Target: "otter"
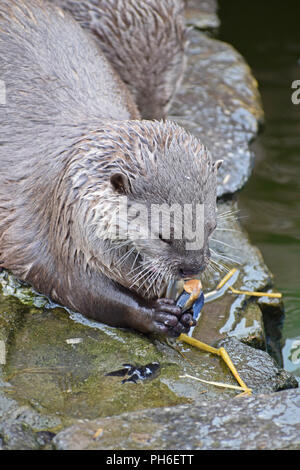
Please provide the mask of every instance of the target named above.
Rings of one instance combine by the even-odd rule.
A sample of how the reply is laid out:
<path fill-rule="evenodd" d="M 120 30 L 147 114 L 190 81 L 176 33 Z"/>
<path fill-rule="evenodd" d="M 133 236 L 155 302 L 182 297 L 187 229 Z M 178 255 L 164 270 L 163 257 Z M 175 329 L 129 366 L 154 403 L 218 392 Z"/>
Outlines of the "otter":
<path fill-rule="evenodd" d="M 164 298 L 164 290 L 170 279 L 186 278 L 202 271 L 209 262 L 209 238 L 216 225 L 216 175 L 219 162 L 214 163 L 210 154 L 200 141 L 173 122 L 141 120 L 132 96 L 92 39 L 71 16 L 53 4 L 39 0 L 2 0 L 0 7 L 0 78 L 6 89 L 6 102 L 0 105 L 0 265 L 57 303 L 111 326 L 132 328 L 145 333 L 153 332 L 174 336 L 188 331 L 193 322 L 191 313 L 183 313 L 173 300 Z M 125 223 L 120 208 L 125 199 L 128 207 L 129 219 L 135 221 L 137 204 L 150 209 L 153 205 L 174 205 L 181 207 L 198 202 L 204 205 L 203 244 L 200 249 L 186 250 L 186 239 L 175 238 L 172 234 L 166 239 L 157 228 L 156 239 L 145 236 L 146 225 Z"/>
<path fill-rule="evenodd" d="M 121 78 L 131 91 L 143 119 L 158 119 L 165 118 L 173 98 L 181 82 L 185 67 L 185 50 L 187 42 L 187 31 L 184 18 L 184 0 L 81 0 L 51 0 L 56 4 L 72 14 L 81 26 L 93 34 L 100 47 Z"/>

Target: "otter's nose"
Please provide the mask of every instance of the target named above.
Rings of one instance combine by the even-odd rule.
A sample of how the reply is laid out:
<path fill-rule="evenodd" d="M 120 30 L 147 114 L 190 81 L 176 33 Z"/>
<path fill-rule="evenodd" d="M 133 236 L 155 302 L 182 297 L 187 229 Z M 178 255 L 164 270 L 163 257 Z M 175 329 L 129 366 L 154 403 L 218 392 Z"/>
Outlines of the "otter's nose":
<path fill-rule="evenodd" d="M 179 269 L 179 274 L 181 278 L 186 278 L 194 276 L 200 273 L 204 269 L 201 267 L 194 268 L 186 267 L 182 267 L 180 268 Z"/>

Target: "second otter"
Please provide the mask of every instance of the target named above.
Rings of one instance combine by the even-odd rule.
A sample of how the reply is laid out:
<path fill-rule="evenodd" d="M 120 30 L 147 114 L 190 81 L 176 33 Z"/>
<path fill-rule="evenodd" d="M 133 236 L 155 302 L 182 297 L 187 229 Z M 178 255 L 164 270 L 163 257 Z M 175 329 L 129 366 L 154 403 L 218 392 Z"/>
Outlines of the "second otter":
<path fill-rule="evenodd" d="M 137 111 L 129 93 L 95 45 L 75 21 L 60 9 L 40 0 L 23 0 L 18 6 L 13 0 L 3 0 L 0 6 L 0 78 L 6 86 L 6 103 L 0 106 L 0 265 L 60 304 L 110 325 L 135 328 L 140 331 L 176 335 L 188 330 L 192 319 L 190 313 L 183 314 L 173 301 L 159 297 L 170 278 L 186 277 L 204 269 L 209 259 L 208 239 L 216 224 L 216 173 L 218 164 L 214 164 L 208 151 L 199 141 L 171 122 L 139 121 Z M 143 227 L 125 230 L 119 211 L 121 197 L 126 198 L 129 209 L 141 204 L 145 207 L 176 204 L 178 208 L 196 202 L 204 204 L 203 247 L 197 250 L 186 250 L 186 239 L 164 238 L 159 230 L 155 239 L 143 236 Z M 109 237 L 117 226 L 118 238 Z"/>
<path fill-rule="evenodd" d="M 187 41 L 187 31 L 185 24 L 183 0 L 80 0 L 50 0 L 72 14 L 82 27 L 91 32 L 103 52 L 132 93 L 142 117 L 146 119 L 160 119 L 165 117 L 173 97 L 180 84 L 185 66 L 185 48 Z"/>

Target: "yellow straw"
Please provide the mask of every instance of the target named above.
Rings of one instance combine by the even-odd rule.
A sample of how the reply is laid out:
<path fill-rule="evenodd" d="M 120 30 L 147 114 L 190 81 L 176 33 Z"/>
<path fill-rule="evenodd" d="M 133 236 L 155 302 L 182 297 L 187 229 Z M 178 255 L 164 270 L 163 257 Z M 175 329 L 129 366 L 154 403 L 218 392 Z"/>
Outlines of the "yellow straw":
<path fill-rule="evenodd" d="M 237 270 L 238 269 L 234 268 L 233 269 L 229 271 L 219 283 L 216 288 L 217 289 L 219 289 L 224 286 L 224 285 L 234 274 Z"/>
<path fill-rule="evenodd" d="M 238 290 L 232 287 L 233 286 L 228 286 L 229 289 L 235 294 L 245 295 L 261 297 L 264 296 L 271 298 L 282 298 L 282 294 L 280 293 L 257 292 L 255 292 Z M 230 278 L 234 275 L 237 270 L 238 269 L 234 268 L 227 273 L 219 283 L 216 288 L 217 290 L 223 287 Z"/>
<path fill-rule="evenodd" d="M 217 386 L 223 388 L 227 388 L 237 390 L 241 390 L 245 391 L 244 387 L 236 386 L 230 384 L 220 383 L 222 382 L 208 381 L 194 376 L 188 375 L 190 374 L 186 374 L 182 376 L 179 376 L 179 378 L 190 378 L 200 382 L 208 384 Z"/>
<path fill-rule="evenodd" d="M 282 298 L 282 294 L 280 293 L 270 293 L 264 292 L 246 291 L 238 290 L 234 288 L 231 286 L 229 286 L 229 289 L 235 294 L 240 294 L 252 296 L 263 297 L 263 296 L 271 298 Z"/>
<path fill-rule="evenodd" d="M 217 355 L 221 357 L 224 361 L 237 381 L 245 392 L 251 395 L 251 391 L 244 382 L 239 375 L 226 350 L 222 347 L 218 349 L 212 347 L 185 334 L 181 334 L 177 340 L 184 342 L 193 346 L 203 351 L 212 353 Z"/>

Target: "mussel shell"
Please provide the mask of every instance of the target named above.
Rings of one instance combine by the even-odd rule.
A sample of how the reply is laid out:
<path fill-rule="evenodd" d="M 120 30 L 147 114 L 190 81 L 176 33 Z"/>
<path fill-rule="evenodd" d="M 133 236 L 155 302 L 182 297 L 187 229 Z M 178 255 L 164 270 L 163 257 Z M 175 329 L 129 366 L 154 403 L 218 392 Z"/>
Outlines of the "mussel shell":
<path fill-rule="evenodd" d="M 189 294 L 185 292 L 184 291 L 178 299 L 176 303 L 176 305 L 182 308 L 183 309 L 190 297 L 190 294 Z"/>
<path fill-rule="evenodd" d="M 168 285 L 165 295 L 166 298 L 173 299 L 176 301 L 180 296 L 182 293 L 184 289 L 184 281 L 182 280 L 171 280 Z"/>
<path fill-rule="evenodd" d="M 197 320 L 200 313 L 204 305 L 205 298 L 204 300 L 204 294 L 202 290 L 201 293 L 194 303 L 193 306 L 193 316 L 194 320 Z"/>
<path fill-rule="evenodd" d="M 190 294 L 189 294 L 184 291 L 177 301 L 176 304 L 177 305 L 182 308 L 183 312 L 190 310 L 192 310 L 194 319 L 197 320 L 198 317 L 203 307 L 204 303 L 204 294 L 202 290 L 198 298 L 194 301 L 193 305 L 189 305 Z"/>

